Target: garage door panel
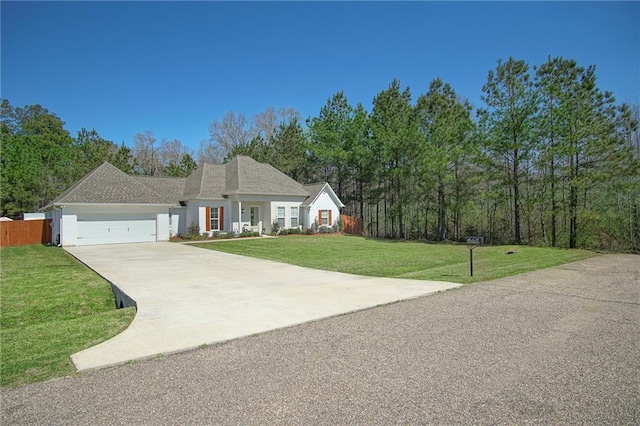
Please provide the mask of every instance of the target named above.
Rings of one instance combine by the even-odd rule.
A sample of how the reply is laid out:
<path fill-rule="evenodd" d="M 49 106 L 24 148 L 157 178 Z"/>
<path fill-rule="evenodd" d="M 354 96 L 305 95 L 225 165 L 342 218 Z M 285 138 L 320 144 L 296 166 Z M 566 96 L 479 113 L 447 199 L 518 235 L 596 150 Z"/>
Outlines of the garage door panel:
<path fill-rule="evenodd" d="M 78 219 L 78 230 L 77 245 L 109 244 L 124 243 L 147 242 L 152 242 L 156 241 L 156 220 L 147 218 L 132 218 L 113 220 L 98 220 L 94 217 L 86 216 Z"/>

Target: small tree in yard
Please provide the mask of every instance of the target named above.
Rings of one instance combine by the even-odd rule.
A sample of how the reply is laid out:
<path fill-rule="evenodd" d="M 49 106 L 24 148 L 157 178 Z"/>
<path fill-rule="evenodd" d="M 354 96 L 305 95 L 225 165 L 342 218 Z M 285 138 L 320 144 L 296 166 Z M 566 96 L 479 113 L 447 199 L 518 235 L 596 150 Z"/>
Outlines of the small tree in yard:
<path fill-rule="evenodd" d="M 272 234 L 277 235 L 280 229 L 280 226 L 277 220 L 272 223 Z"/>

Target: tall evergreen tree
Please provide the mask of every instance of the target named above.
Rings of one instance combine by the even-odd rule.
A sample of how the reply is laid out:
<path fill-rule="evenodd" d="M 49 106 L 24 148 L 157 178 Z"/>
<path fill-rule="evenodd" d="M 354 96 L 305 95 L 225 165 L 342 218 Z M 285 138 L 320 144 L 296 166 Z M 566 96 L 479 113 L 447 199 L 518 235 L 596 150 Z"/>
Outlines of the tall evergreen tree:
<path fill-rule="evenodd" d="M 420 149 L 419 136 L 415 111 L 411 103 L 411 94 L 409 88 L 401 90 L 399 81 L 394 79 L 387 89 L 379 93 L 373 100 L 373 110 L 371 116 L 371 125 L 375 152 L 380 160 L 379 171 L 379 180 L 383 197 L 385 222 L 384 223 L 384 236 L 396 238 L 405 238 L 405 211 L 415 182 L 414 177 L 415 160 Z"/>
<path fill-rule="evenodd" d="M 454 90 L 448 83 L 444 83 L 439 77 L 430 82 L 428 92 L 420 97 L 417 102 L 417 107 L 421 129 L 424 135 L 426 145 L 422 152 L 423 163 L 420 168 L 424 180 L 428 180 L 427 175 L 434 176 L 437 195 L 437 232 L 436 239 L 440 241 L 445 240 L 447 215 L 448 209 L 452 211 L 453 220 L 454 238 L 460 238 L 461 219 L 462 209 L 467 191 L 464 179 L 465 170 L 472 152 L 472 147 L 469 142 L 473 124 L 470 117 L 471 106 L 466 102 L 460 101 Z M 450 203 L 448 200 L 449 195 L 454 199 Z"/>
<path fill-rule="evenodd" d="M 487 82 L 483 87 L 484 94 L 482 99 L 487 107 L 479 111 L 480 117 L 489 133 L 484 139 L 486 150 L 503 183 L 509 189 L 512 208 L 512 218 L 513 240 L 516 244 L 521 242 L 521 210 L 522 204 L 521 195 L 526 169 L 526 164 L 532 152 L 532 123 L 536 107 L 536 96 L 530 77 L 528 64 L 524 61 L 510 58 L 505 62 L 499 60 L 495 71 L 489 70 Z"/>
<path fill-rule="evenodd" d="M 376 159 L 373 154 L 372 147 L 372 139 L 370 119 L 368 112 L 364 109 L 363 105 L 359 103 L 355 108 L 351 117 L 347 131 L 345 151 L 347 156 L 346 160 L 347 168 L 350 172 L 349 178 L 352 185 L 352 190 L 347 193 L 344 201 L 347 206 L 347 213 L 364 219 L 365 209 L 365 202 L 369 198 L 370 186 L 373 181 L 375 172 Z"/>
<path fill-rule="evenodd" d="M 346 199 L 345 185 L 350 173 L 347 157 L 352 144 L 350 140 L 352 137 L 349 129 L 354 111 L 343 92 L 337 92 L 327 101 L 326 105 L 321 108 L 319 116 L 312 119 L 307 120 L 309 131 L 309 145 L 311 156 L 311 160 L 317 172 L 319 180 L 327 181 L 332 185 L 341 199 Z"/>
<path fill-rule="evenodd" d="M 272 151 L 270 163 L 275 167 L 296 181 L 305 181 L 308 174 L 306 151 L 308 145 L 306 136 L 297 118 L 293 118 L 289 123 L 281 123 L 278 129 L 273 136 L 271 143 Z"/>

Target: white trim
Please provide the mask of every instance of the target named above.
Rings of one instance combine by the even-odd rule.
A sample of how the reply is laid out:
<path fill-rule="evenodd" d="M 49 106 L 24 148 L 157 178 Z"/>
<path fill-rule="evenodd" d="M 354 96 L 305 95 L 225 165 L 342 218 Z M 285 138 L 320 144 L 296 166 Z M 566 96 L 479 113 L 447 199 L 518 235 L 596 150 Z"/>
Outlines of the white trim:
<path fill-rule="evenodd" d="M 309 207 L 315 203 L 318 199 L 324 190 L 325 191 L 328 187 L 329 191 L 326 191 L 329 196 L 333 198 L 334 203 L 340 208 L 345 207 L 345 206 L 337 196 L 328 182 L 325 182 L 321 190 L 317 192 L 316 196 L 314 198 L 311 202 L 307 203 Z"/>

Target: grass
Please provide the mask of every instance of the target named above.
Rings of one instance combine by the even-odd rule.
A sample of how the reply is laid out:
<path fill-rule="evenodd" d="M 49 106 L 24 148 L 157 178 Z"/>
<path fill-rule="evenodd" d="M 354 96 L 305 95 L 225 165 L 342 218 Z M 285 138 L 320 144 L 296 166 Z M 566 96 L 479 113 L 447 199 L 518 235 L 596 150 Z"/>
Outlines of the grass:
<path fill-rule="evenodd" d="M 283 262 L 312 268 L 371 276 L 446 281 L 464 284 L 489 280 L 554 266 L 595 256 L 595 253 L 584 250 L 570 250 L 523 246 L 485 246 L 476 248 L 473 253 L 474 263 L 474 277 L 469 277 L 469 251 L 465 245 L 447 244 L 430 244 L 390 240 L 367 239 L 360 237 L 335 234 L 323 236 L 290 236 L 273 239 L 261 239 L 238 241 L 228 244 L 195 244 L 199 247 Z M 505 253 L 514 250 L 513 254 Z"/>
<path fill-rule="evenodd" d="M 119 333 L 129 325 L 135 314 L 134 308 L 116 310 L 114 296 L 108 283 L 63 250 L 56 247 L 31 246 L 0 248 L 0 385 L 4 387 L 30 383 L 76 373 L 69 356 L 74 353 L 99 343 Z"/>

